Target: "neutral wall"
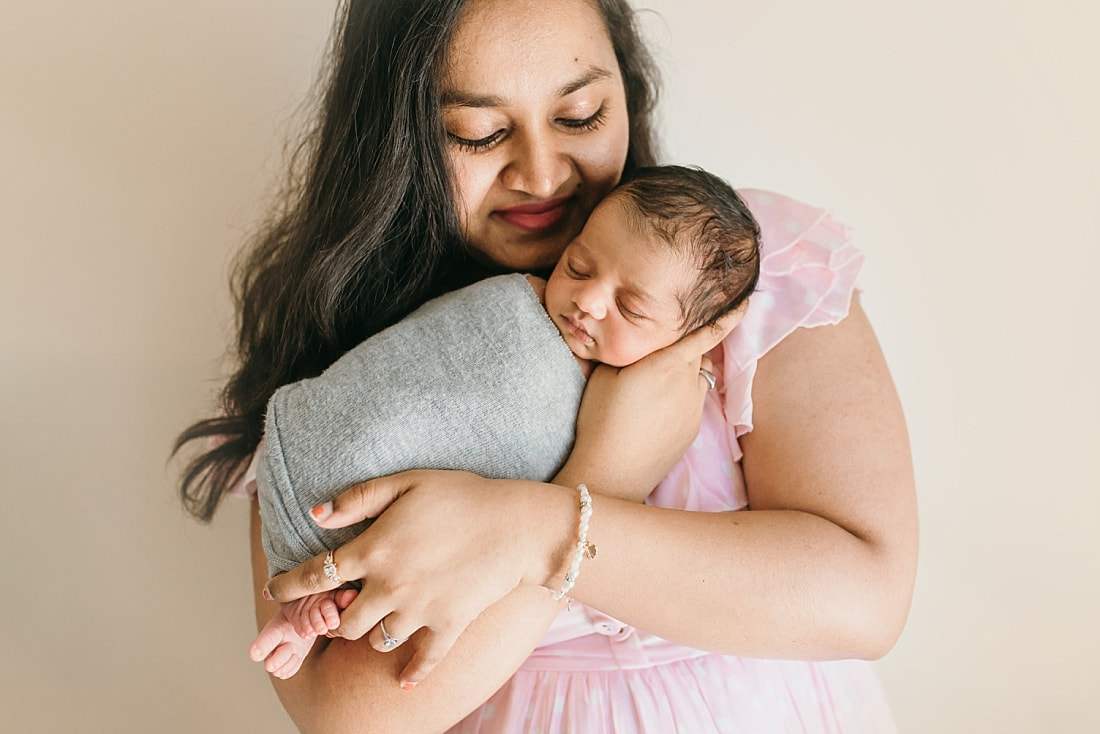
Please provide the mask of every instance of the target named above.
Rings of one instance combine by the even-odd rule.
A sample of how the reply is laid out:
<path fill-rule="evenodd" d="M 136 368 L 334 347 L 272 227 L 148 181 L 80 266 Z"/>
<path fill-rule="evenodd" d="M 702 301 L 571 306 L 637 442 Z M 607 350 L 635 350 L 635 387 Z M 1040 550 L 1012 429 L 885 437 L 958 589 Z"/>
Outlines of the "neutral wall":
<path fill-rule="evenodd" d="M 1077 732 L 1100 729 L 1094 662 L 1100 655 L 1100 551 L 1092 528 L 1099 513 L 1100 304 L 1094 282 L 1100 270 L 1100 104 L 1099 5 L 1091 0 L 1001 0 L 694 2 L 647 0 L 661 14 L 647 17 L 668 75 L 664 112 L 669 158 L 708 165 L 738 185 L 771 188 L 830 208 L 855 227 L 869 260 L 861 285 L 908 412 L 923 518 L 920 575 L 910 623 L 897 648 L 878 665 L 903 732 Z M 0 700 L 5 732 L 291 731 L 261 670 L 244 655 L 252 631 L 243 504 L 229 505 L 209 528 L 187 520 L 178 508 L 166 455 L 175 432 L 210 407 L 232 321 L 224 280 L 229 258 L 259 214 L 279 172 L 280 142 L 319 56 L 334 3 L 73 1 L 7 4 L 0 11 L 0 436 L 0 557 L 4 557 Z"/>

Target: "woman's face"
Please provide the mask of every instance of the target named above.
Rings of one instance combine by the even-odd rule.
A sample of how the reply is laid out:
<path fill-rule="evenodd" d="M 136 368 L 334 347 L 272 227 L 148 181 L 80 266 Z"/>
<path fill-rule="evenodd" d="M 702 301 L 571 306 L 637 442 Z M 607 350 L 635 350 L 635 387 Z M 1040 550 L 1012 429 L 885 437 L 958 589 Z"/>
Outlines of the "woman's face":
<path fill-rule="evenodd" d="M 598 10 L 589 0 L 472 0 L 459 24 L 449 52 L 449 64 L 442 88 L 443 114 L 455 184 L 458 215 L 468 244 L 481 258 L 509 270 L 534 270 L 552 266 L 597 204 L 619 181 L 628 151 L 629 131 L 624 87 L 613 48 Z"/>

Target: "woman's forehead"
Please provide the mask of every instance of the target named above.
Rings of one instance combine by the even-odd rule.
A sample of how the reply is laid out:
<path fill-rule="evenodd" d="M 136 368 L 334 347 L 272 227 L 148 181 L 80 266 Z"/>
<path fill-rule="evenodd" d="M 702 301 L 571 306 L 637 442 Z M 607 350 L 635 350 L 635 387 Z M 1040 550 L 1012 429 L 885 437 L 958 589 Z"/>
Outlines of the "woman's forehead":
<path fill-rule="evenodd" d="M 579 81 L 587 77 L 618 76 L 619 70 L 613 47 L 602 17 L 596 7 L 587 0 L 473 0 L 464 11 L 451 43 L 443 86 L 446 93 L 476 98 L 507 97 L 535 89 L 548 89 L 568 93 L 568 85 L 583 86 Z"/>

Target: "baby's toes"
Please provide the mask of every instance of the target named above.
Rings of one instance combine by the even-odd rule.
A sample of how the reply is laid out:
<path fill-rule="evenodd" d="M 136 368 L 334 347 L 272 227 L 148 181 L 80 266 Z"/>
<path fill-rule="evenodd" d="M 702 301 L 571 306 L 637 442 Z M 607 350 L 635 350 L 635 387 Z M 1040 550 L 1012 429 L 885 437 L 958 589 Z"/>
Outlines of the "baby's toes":
<path fill-rule="evenodd" d="M 312 608 L 309 615 L 311 626 L 310 634 L 317 635 L 323 634 L 329 630 L 326 621 L 325 616 L 322 612 L 322 609 L 325 605 L 323 603 Z"/>
<path fill-rule="evenodd" d="M 275 677 L 284 680 L 289 678 L 296 674 L 302 665 L 303 659 L 299 654 L 292 654 L 290 658 L 277 670 L 272 672 Z"/>
<path fill-rule="evenodd" d="M 258 662 L 264 660 L 271 652 L 282 640 L 282 635 L 278 630 L 265 627 L 257 636 L 253 641 L 249 649 L 249 655 L 252 660 Z"/>
<path fill-rule="evenodd" d="M 295 653 L 294 649 L 291 645 L 285 644 L 281 644 L 266 658 L 265 669 L 274 675 L 286 665 L 293 657 Z"/>
<path fill-rule="evenodd" d="M 322 615 L 324 628 L 320 634 L 323 634 L 340 626 L 340 620 L 339 611 L 335 603 L 330 602 L 321 606 L 320 611 Z"/>

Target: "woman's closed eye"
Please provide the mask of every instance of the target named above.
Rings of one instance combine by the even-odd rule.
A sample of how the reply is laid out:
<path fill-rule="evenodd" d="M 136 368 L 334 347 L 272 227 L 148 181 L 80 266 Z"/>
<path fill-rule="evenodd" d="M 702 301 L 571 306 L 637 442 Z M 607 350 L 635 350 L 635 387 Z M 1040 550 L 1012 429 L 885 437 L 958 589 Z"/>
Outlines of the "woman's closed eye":
<path fill-rule="evenodd" d="M 480 152 L 490 149 L 500 142 L 507 136 L 506 128 L 501 128 L 484 137 L 473 139 L 464 137 L 451 132 L 447 133 L 449 139 L 463 150 L 470 152 Z M 570 130 L 583 131 L 590 131 L 598 129 L 604 122 L 606 118 L 606 109 L 602 105 L 594 114 L 582 119 L 578 119 L 565 117 L 557 118 L 557 123 Z"/>
<path fill-rule="evenodd" d="M 558 123 L 567 128 L 575 130 L 591 131 L 600 127 L 606 119 L 606 109 L 603 104 L 593 114 L 583 119 L 579 119 L 564 117 L 556 119 Z"/>
<path fill-rule="evenodd" d="M 469 152 L 478 152 L 488 150 L 503 140 L 508 131 L 502 128 L 495 131 L 489 135 L 478 139 L 471 139 L 465 138 L 450 132 L 447 133 L 449 139 L 460 148 Z"/>

